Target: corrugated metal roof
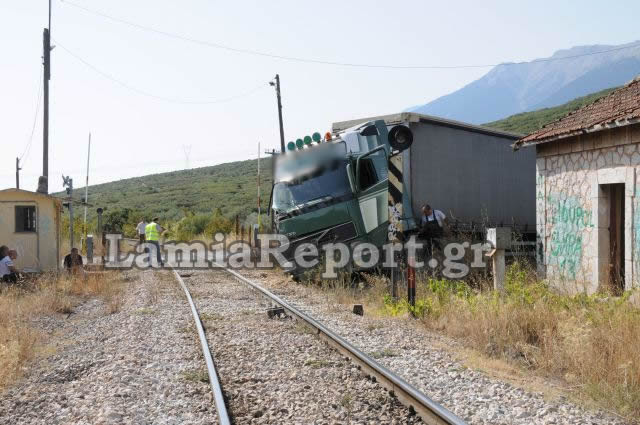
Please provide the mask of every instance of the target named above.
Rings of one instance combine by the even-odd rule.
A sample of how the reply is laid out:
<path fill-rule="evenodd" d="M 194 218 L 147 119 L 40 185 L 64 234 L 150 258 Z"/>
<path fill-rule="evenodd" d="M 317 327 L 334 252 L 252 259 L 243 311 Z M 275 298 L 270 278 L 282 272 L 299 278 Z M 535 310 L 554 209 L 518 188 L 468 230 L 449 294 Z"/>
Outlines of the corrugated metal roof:
<path fill-rule="evenodd" d="M 390 125 L 422 122 L 451 127 L 473 132 L 502 137 L 515 140 L 523 136 L 521 134 L 511 133 L 457 121 L 426 115 L 409 112 L 403 112 L 401 113 L 376 116 L 352 120 L 333 123 L 332 128 L 332 132 L 336 134 L 354 126 L 368 121 L 379 120 L 384 120 L 387 125 Z"/>
<path fill-rule="evenodd" d="M 541 129 L 517 141 L 515 145 L 523 145 L 543 143 L 577 135 L 632 124 L 640 121 L 640 75 L 629 83 L 606 96 L 595 101 L 545 126 Z"/>

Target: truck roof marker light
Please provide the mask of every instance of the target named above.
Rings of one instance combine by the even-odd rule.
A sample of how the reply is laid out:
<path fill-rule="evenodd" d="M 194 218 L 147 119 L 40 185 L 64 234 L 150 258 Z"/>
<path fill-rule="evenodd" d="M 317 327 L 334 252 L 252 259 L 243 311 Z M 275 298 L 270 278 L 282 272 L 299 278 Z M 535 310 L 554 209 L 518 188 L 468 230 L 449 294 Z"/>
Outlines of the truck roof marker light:
<path fill-rule="evenodd" d="M 304 144 L 303 140 L 299 138 L 300 139 L 297 139 L 295 143 L 298 149 L 302 149 L 304 145 Z"/>
<path fill-rule="evenodd" d="M 320 143 L 322 138 L 320 134 L 321 133 L 315 132 L 312 135 L 312 140 L 317 143 Z"/>
<path fill-rule="evenodd" d="M 288 142 L 287 147 L 289 151 L 294 151 L 296 149 L 296 145 L 293 141 L 289 141 L 291 142 Z"/>
<path fill-rule="evenodd" d="M 325 136 L 325 140 L 327 141 L 331 141 L 332 140 L 332 136 L 331 132 L 326 132 Z"/>
<path fill-rule="evenodd" d="M 307 136 L 309 135 L 305 136 L 303 140 L 305 145 L 311 145 L 312 141 L 312 140 L 311 136 Z"/>

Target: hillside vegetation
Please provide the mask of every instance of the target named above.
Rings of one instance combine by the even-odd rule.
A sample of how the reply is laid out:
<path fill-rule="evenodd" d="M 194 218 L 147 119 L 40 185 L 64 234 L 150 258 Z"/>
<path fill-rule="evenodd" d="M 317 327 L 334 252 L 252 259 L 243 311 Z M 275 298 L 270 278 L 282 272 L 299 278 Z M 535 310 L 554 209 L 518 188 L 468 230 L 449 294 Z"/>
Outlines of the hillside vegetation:
<path fill-rule="evenodd" d="M 555 107 L 541 109 L 534 111 L 516 114 L 500 120 L 483 124 L 483 126 L 500 130 L 516 133 L 525 134 L 529 134 L 541 128 L 545 125 L 558 119 L 614 91 L 617 87 L 604 90 L 581 97 L 575 99 L 562 105 Z"/>
<path fill-rule="evenodd" d="M 89 187 L 89 203 L 95 207 L 91 209 L 93 218 L 97 207 L 107 208 L 107 211 L 127 208 L 136 211 L 142 211 L 147 215 L 158 215 L 163 221 L 179 219 L 189 213 L 211 213 L 219 208 L 224 216 L 231 217 L 238 215 L 244 217 L 257 212 L 257 160 L 247 160 L 193 169 L 170 172 L 126 179 Z M 272 179 L 271 158 L 262 158 L 261 163 L 261 187 L 262 211 L 265 212 L 268 205 Z M 74 193 L 74 198 L 79 200 L 83 198 L 84 188 L 78 188 Z M 60 193 L 55 196 L 65 196 Z"/>

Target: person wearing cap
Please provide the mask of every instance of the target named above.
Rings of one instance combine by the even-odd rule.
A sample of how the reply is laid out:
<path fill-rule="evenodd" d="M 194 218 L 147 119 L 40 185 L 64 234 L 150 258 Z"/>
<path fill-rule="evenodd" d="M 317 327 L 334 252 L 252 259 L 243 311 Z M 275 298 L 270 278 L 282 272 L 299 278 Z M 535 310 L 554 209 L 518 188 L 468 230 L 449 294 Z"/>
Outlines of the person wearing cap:
<path fill-rule="evenodd" d="M 145 235 L 146 241 L 155 247 L 157 262 L 161 267 L 164 265 L 162 259 L 162 255 L 160 249 L 159 243 L 159 239 L 160 235 L 165 229 L 157 223 L 160 219 L 158 217 L 154 217 L 151 223 L 147 224 L 145 228 Z M 151 265 L 153 256 L 152 252 L 150 252 L 154 250 L 149 250 L 149 265 Z"/>

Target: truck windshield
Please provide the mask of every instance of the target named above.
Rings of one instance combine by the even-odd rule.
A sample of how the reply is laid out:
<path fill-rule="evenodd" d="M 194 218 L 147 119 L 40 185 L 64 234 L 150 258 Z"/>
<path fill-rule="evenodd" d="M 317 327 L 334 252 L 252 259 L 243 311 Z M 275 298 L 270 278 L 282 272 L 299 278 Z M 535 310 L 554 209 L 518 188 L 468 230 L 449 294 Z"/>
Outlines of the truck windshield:
<path fill-rule="evenodd" d="M 280 212 L 288 212 L 297 207 L 301 207 L 308 202 L 327 197 L 332 198 L 337 198 L 351 191 L 346 169 L 346 162 L 341 161 L 335 166 L 310 176 L 303 176 L 292 181 L 283 181 L 275 184 L 273 190 L 273 209 Z"/>

